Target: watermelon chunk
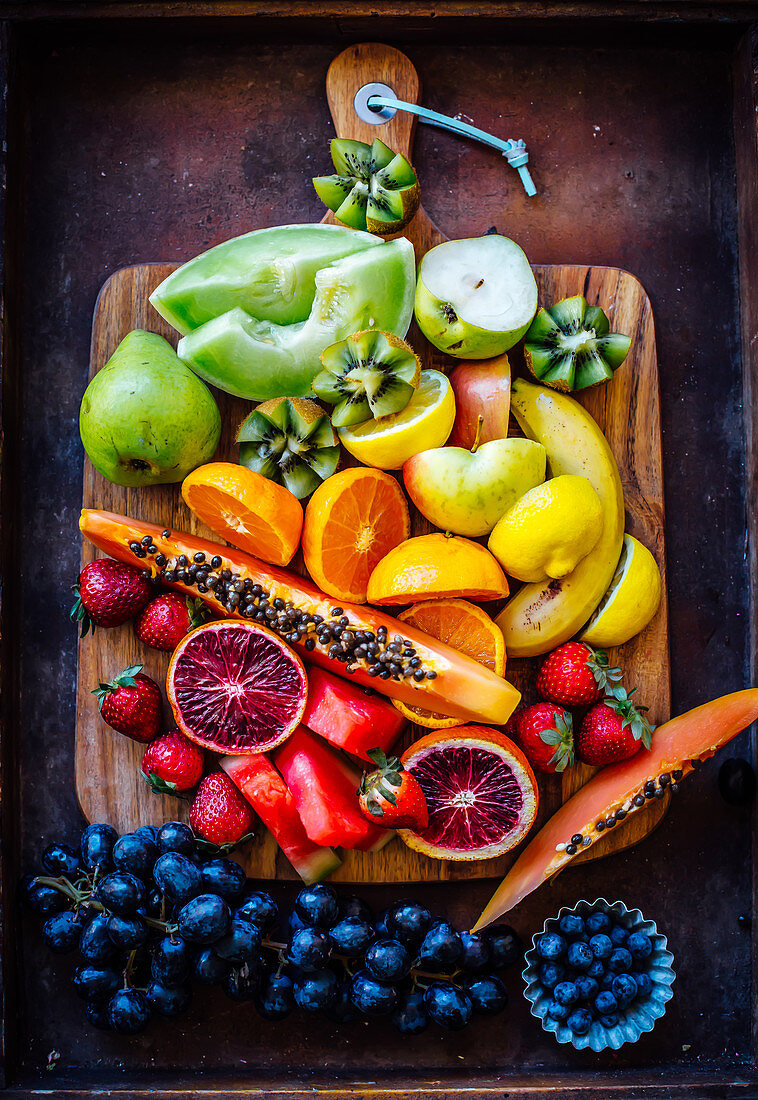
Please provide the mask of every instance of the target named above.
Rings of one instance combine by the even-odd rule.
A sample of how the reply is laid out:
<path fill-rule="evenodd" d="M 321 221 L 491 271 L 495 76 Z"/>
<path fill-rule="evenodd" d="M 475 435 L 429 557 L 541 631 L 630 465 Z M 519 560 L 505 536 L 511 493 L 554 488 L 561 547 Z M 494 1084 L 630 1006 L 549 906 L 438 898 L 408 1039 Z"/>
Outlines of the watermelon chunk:
<path fill-rule="evenodd" d="M 365 819 L 358 808 L 357 789 L 360 781 L 360 773 L 325 742 L 300 725 L 274 755 L 274 760 L 291 793 L 309 838 L 319 844 L 373 852 L 391 838 L 393 833 L 378 827 Z"/>
<path fill-rule="evenodd" d="M 379 747 L 388 753 L 406 725 L 405 719 L 390 702 L 372 691 L 334 675 L 314 665 L 308 665 L 308 699 L 302 719 L 303 724 L 333 745 L 369 762 L 368 750 Z"/>
<path fill-rule="evenodd" d="M 266 755 L 261 753 L 234 757 L 226 756 L 220 759 L 221 766 L 253 807 L 264 824 L 270 831 L 286 857 L 306 884 L 320 881 L 338 867 L 341 861 L 335 852 L 312 841 L 306 833 L 294 800 L 282 777 Z"/>

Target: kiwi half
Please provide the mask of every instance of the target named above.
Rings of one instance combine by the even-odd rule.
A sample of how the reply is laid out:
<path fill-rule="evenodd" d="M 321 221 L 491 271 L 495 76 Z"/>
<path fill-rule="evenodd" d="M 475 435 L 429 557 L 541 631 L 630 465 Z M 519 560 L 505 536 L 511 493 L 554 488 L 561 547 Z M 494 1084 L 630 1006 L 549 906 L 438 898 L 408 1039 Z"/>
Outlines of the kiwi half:
<path fill-rule="evenodd" d="M 313 391 L 323 401 L 337 406 L 332 415 L 332 424 L 336 427 L 346 427 L 398 412 L 405 408 L 419 383 L 421 366 L 417 355 L 405 341 L 391 333 L 375 329 L 355 333 L 327 348 L 321 355 L 322 371 L 314 378 Z"/>
<path fill-rule="evenodd" d="M 339 459 L 338 441 L 328 417 L 312 399 L 293 398 L 275 398 L 259 405 L 241 424 L 236 439 L 240 446 L 239 456 L 240 464 L 286 487 L 300 500 L 315 490 L 320 483 L 335 472 Z"/>
<path fill-rule="evenodd" d="M 584 389 L 609 380 L 625 358 L 631 345 L 631 337 L 611 332 L 607 316 L 599 306 L 590 307 L 583 295 L 560 300 L 548 309 L 539 309 L 524 338 L 524 354 L 527 367 L 536 378 L 548 387 L 567 392 Z"/>
<path fill-rule="evenodd" d="M 334 138 L 329 145 L 336 174 L 312 178 L 314 186 L 320 198 L 342 224 L 383 236 L 399 232 L 411 219 L 419 207 L 419 184 L 415 171 L 404 156 L 396 154 L 377 138 L 370 145 L 354 139 Z"/>

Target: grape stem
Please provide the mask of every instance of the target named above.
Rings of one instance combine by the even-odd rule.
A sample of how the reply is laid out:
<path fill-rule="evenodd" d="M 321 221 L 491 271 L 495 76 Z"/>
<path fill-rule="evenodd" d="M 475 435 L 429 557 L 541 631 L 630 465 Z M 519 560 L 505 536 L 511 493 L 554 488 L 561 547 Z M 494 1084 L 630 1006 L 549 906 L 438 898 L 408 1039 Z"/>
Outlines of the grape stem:
<path fill-rule="evenodd" d="M 103 905 L 89 892 L 85 893 L 79 890 L 68 880 L 64 878 L 55 878 L 44 876 L 37 876 L 34 880 L 36 884 L 48 886 L 64 894 L 74 902 L 77 908 L 84 905 L 101 912 L 107 911 Z M 149 926 L 170 935 L 178 930 L 177 925 L 145 915 L 139 914 L 140 918 Z"/>

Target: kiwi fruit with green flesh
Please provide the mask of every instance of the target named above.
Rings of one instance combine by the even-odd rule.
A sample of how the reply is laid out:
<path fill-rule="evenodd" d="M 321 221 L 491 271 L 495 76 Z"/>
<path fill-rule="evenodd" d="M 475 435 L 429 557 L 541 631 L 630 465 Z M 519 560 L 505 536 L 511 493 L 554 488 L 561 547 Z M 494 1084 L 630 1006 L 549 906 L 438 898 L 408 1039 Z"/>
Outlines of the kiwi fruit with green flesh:
<path fill-rule="evenodd" d="M 339 447 L 337 438 L 328 417 L 315 401 L 295 397 L 272 399 L 261 404 L 244 420 L 238 431 L 236 439 L 240 446 L 239 456 L 240 464 L 284 486 L 299 499 L 303 499 L 315 490 L 320 483 L 335 472 L 339 459 Z"/>
<path fill-rule="evenodd" d="M 331 142 L 331 153 L 336 174 L 313 178 L 314 187 L 320 198 L 342 223 L 350 227 L 381 235 L 393 234 L 401 230 L 415 214 L 419 205 L 419 184 L 415 171 L 404 156 L 396 154 L 377 138 L 371 145 L 354 139 L 335 138 Z"/>
<path fill-rule="evenodd" d="M 583 295 L 560 300 L 548 309 L 539 309 L 524 339 L 524 353 L 527 366 L 536 379 L 549 387 L 566 392 L 584 389 L 609 380 L 625 358 L 631 345 L 631 337 L 611 332 L 607 316 L 599 306 L 590 307 Z"/>
<path fill-rule="evenodd" d="M 409 402 L 419 382 L 421 369 L 419 358 L 405 341 L 391 333 L 375 329 L 355 333 L 327 348 L 321 355 L 322 371 L 314 378 L 313 391 L 323 401 L 336 406 L 332 416 L 332 424 L 340 429 L 401 411 Z"/>

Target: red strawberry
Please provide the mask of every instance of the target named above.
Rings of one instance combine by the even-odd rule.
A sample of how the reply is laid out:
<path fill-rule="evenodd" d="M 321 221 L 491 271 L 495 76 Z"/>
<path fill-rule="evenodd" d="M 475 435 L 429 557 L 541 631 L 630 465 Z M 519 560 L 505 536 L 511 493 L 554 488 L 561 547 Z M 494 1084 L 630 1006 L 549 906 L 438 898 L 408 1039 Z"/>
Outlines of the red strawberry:
<path fill-rule="evenodd" d="M 600 700 L 611 688 L 613 683 L 622 677 L 620 668 L 610 668 L 607 655 L 603 650 L 594 651 L 591 647 L 579 642 L 568 642 L 550 653 L 539 670 L 536 685 L 537 691 L 543 699 L 566 706 L 588 706 Z"/>
<path fill-rule="evenodd" d="M 516 716 L 514 734 L 530 763 L 540 771 L 548 773 L 561 772 L 574 764 L 574 753 L 572 717 L 569 711 L 549 703 L 538 703 L 524 709 Z"/>
<path fill-rule="evenodd" d="M 618 762 L 634 756 L 643 745 L 649 750 L 651 742 L 652 727 L 640 712 L 648 708 L 634 706 L 624 689 L 618 686 L 613 689 L 613 695 L 605 701 L 594 706 L 587 712 L 576 738 L 576 747 L 579 758 L 587 764 L 599 766 Z"/>
<path fill-rule="evenodd" d="M 229 777 L 221 770 L 209 774 L 200 783 L 190 810 L 190 825 L 197 836 L 215 846 L 228 850 L 251 835 L 255 818 L 252 808 Z"/>
<path fill-rule="evenodd" d="M 92 693 L 98 697 L 100 713 L 104 721 L 115 730 L 137 741 L 145 743 L 152 741 L 158 734 L 161 718 L 162 699 L 159 687 L 152 679 L 141 673 L 142 665 L 137 665 L 125 669 L 109 682 L 100 684 Z"/>
<path fill-rule="evenodd" d="M 98 559 L 85 566 L 72 589 L 77 596 L 70 613 L 70 620 L 81 623 L 81 637 L 85 636 L 89 630 L 94 631 L 96 626 L 111 627 L 123 624 L 140 612 L 147 603 L 153 591 L 150 581 L 140 569 L 108 559 Z"/>
<path fill-rule="evenodd" d="M 148 603 L 135 623 L 136 634 L 142 642 L 154 648 L 172 652 L 190 629 L 207 621 L 210 616 L 202 600 L 173 593 L 165 593 L 157 596 Z"/>
<path fill-rule="evenodd" d="M 391 828 L 425 829 L 429 823 L 428 809 L 422 788 L 413 775 L 404 769 L 402 762 L 396 757 L 387 758 L 382 749 L 369 750 L 368 755 L 378 766 L 378 770 L 366 775 L 364 771 L 358 793 L 360 811 L 369 822 Z"/>
<path fill-rule="evenodd" d="M 160 736 L 150 744 L 143 755 L 141 767 L 142 775 L 156 793 L 179 793 L 191 790 L 200 782 L 204 769 L 205 755 L 202 749 L 183 735 L 177 728 Z"/>

